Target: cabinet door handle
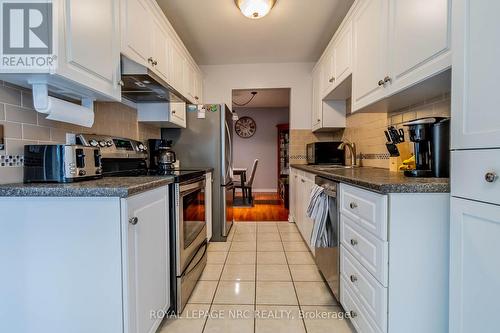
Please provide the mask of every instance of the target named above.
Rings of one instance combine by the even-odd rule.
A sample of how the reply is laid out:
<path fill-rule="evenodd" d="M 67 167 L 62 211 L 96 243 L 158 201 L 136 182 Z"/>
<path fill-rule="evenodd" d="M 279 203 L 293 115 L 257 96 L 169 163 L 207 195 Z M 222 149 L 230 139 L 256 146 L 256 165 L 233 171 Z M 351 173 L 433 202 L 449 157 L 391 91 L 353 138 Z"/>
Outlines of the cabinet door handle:
<path fill-rule="evenodd" d="M 352 246 L 356 246 L 358 243 L 359 242 L 355 239 L 351 239 L 350 242 L 350 243 Z"/>
<path fill-rule="evenodd" d="M 384 80 L 379 80 L 378 82 L 378 86 L 383 86 L 384 84 Z"/>
<path fill-rule="evenodd" d="M 118 83 L 119 86 L 123 87 L 125 85 L 123 80 L 119 80 Z"/>
<path fill-rule="evenodd" d="M 138 218 L 136 217 L 131 217 L 133 218 L 129 218 L 129 223 L 133 225 L 136 225 L 138 222 Z"/>
<path fill-rule="evenodd" d="M 174 110 L 172 110 L 172 114 L 175 114 L 177 112 Z"/>
<path fill-rule="evenodd" d="M 150 57 L 147 59 L 148 63 L 154 64 L 153 63 L 153 59 L 154 58 Z"/>
<path fill-rule="evenodd" d="M 153 64 L 155 67 L 158 63 L 155 59 L 152 64 Z"/>
<path fill-rule="evenodd" d="M 357 208 L 358 207 L 357 203 L 353 202 L 352 201 L 349 205 L 350 208 L 353 209 Z"/>
<path fill-rule="evenodd" d="M 351 282 L 354 283 L 359 279 L 354 275 L 351 275 L 350 278 Z"/>
<path fill-rule="evenodd" d="M 357 313 L 355 311 L 351 310 L 349 313 L 351 318 L 356 318 L 357 317 Z"/>
<path fill-rule="evenodd" d="M 388 83 L 392 81 L 392 79 L 388 76 L 387 75 L 384 79 L 384 83 Z"/>
<path fill-rule="evenodd" d="M 305 183 L 305 180 L 303 179 L 300 180 L 302 181 L 300 182 Z"/>
<path fill-rule="evenodd" d="M 489 172 L 485 174 L 485 178 L 486 182 L 490 183 L 494 183 L 497 179 L 498 177 L 496 173 L 494 172 Z"/>
<path fill-rule="evenodd" d="M 333 83 L 335 81 L 335 77 L 331 77 L 329 80 L 330 83 Z"/>

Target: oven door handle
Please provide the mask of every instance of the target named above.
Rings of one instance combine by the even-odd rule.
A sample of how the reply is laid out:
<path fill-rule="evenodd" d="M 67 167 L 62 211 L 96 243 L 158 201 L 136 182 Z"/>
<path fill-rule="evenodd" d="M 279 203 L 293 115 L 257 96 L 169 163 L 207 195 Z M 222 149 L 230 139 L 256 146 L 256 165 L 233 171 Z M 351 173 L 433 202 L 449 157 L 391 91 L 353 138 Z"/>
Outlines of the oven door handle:
<path fill-rule="evenodd" d="M 196 251 L 195 255 L 193 256 L 182 273 L 181 276 L 183 276 L 187 275 L 193 271 L 198 265 L 204 257 L 207 251 L 207 249 L 208 245 L 206 239 L 198 248 Z M 193 261 L 196 257 L 202 246 L 203 247 L 204 247 L 203 253 L 199 259 L 193 267 L 187 271 L 188 269 L 191 265 Z"/>
<path fill-rule="evenodd" d="M 199 181 L 187 184 L 181 184 L 179 189 L 180 191 L 180 195 L 183 196 L 194 191 L 198 189 L 204 189 L 205 187 L 205 182 L 206 181 L 203 180 Z"/>

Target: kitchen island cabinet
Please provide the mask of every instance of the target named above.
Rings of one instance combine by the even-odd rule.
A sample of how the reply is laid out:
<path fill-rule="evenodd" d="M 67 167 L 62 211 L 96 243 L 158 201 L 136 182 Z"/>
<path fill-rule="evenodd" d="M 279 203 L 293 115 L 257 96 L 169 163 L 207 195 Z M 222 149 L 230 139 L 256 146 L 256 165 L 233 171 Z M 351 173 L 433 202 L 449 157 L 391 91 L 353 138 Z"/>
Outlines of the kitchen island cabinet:
<path fill-rule="evenodd" d="M 161 316 L 151 316 L 151 311 L 164 312 L 170 307 L 168 226 L 169 222 L 168 186 L 162 185 L 135 194 L 129 197 L 105 197 L 102 188 L 100 196 L 73 197 L 51 196 L 0 197 L 0 207 L 4 213 L 0 221 L 0 251 L 5 271 L 1 274 L 0 331 L 24 333 L 38 331 L 42 332 L 115 333 L 154 333 L 161 323 Z M 147 183 L 158 185 L 161 181 Z"/>

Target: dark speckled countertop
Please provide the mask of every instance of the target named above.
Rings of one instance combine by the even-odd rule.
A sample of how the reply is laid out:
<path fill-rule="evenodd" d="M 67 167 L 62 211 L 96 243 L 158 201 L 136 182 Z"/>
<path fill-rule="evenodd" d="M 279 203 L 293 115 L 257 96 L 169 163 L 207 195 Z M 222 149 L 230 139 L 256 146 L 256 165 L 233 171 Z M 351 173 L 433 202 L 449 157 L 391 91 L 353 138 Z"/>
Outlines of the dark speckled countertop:
<path fill-rule="evenodd" d="M 367 167 L 347 168 L 341 168 L 325 171 L 317 169 L 326 166 L 304 165 L 297 165 L 293 164 L 291 167 L 318 175 L 328 179 L 361 187 L 373 191 L 384 194 L 391 193 L 450 193 L 449 178 L 417 178 L 405 177 L 401 172 L 392 172 L 387 169 Z"/>
<path fill-rule="evenodd" d="M 107 177 L 102 179 L 76 182 L 64 184 L 56 183 L 36 183 L 26 184 L 20 183 L 0 185 L 0 197 L 116 197 L 125 198 L 143 192 L 173 183 L 175 177 L 169 176 L 142 176 L 140 177 Z"/>

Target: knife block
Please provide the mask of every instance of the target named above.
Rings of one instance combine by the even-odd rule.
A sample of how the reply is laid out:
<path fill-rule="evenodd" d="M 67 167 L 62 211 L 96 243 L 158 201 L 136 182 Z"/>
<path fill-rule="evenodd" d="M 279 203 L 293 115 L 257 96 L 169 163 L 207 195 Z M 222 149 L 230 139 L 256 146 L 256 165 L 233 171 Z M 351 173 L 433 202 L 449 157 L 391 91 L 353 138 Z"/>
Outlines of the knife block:
<path fill-rule="evenodd" d="M 390 161 L 389 170 L 392 172 L 399 172 L 399 168 L 403 163 L 403 161 L 411 157 L 412 152 L 411 151 L 410 143 L 408 142 L 404 142 L 397 144 L 397 145 L 400 155 L 401 156 L 395 157 L 390 157 L 389 160 Z"/>

